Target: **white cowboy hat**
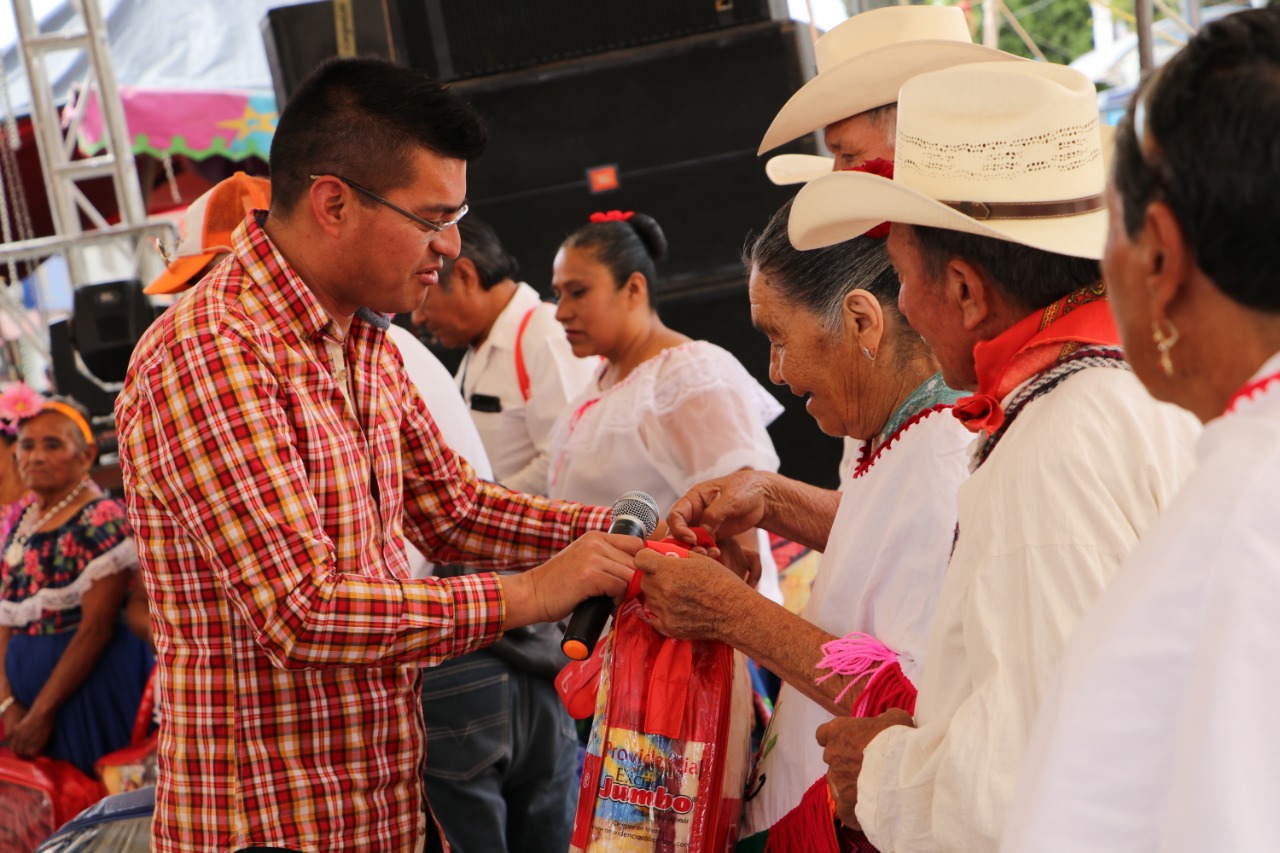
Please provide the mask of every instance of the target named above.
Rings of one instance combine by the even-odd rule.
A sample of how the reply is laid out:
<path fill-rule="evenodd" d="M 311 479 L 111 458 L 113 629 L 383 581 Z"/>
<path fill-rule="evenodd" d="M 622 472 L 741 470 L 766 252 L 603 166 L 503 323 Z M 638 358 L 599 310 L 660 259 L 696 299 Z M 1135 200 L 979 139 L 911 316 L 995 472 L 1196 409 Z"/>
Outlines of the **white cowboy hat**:
<path fill-rule="evenodd" d="M 834 158 L 818 155 L 787 153 L 772 156 L 766 161 L 765 172 L 772 184 L 782 186 L 806 183 L 835 171 Z M 1115 127 L 1103 123 L 1101 127 L 1104 162 L 1108 174 L 1110 174 L 1110 165 L 1114 144 Z"/>
<path fill-rule="evenodd" d="M 1108 219 L 1103 194 L 1106 176 L 1095 88 L 1086 76 L 1068 67 L 1043 63 L 999 63 L 971 64 L 916 77 L 903 86 L 899 102 L 894 179 L 862 173 L 836 172 L 808 183 L 796 196 L 789 222 L 790 239 L 798 249 L 818 248 L 856 237 L 884 221 L 930 226 L 1002 239 L 1061 254 L 1097 259 L 1102 255 Z"/>
<path fill-rule="evenodd" d="M 814 44 L 817 74 L 786 102 L 768 129 L 758 150 L 760 154 L 835 122 L 896 101 L 901 86 L 913 76 L 966 63 L 1022 59 L 1007 53 L 973 44 L 963 10 L 952 6 L 892 6 L 872 10 L 856 15 L 827 32 Z"/>
<path fill-rule="evenodd" d="M 766 175 L 773 184 L 781 186 L 808 182 L 834 170 L 834 158 L 807 154 L 790 153 L 776 155 L 768 159 L 765 167 Z"/>

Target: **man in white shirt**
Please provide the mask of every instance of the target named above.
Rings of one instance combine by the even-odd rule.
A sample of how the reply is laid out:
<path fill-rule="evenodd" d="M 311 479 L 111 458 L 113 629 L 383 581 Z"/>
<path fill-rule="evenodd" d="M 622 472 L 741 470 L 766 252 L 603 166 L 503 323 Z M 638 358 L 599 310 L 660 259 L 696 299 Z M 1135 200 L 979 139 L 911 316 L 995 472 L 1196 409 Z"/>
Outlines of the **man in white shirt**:
<path fill-rule="evenodd" d="M 557 697 L 552 678 L 566 660 L 559 648 L 561 628 L 548 623 L 508 633 L 496 644 L 423 672 L 423 707 L 430 745 L 424 783 L 450 844 L 458 849 L 517 853 L 558 853 L 568 847 L 576 796 L 577 738 L 574 724 Z M 455 378 L 492 464 L 492 476 L 510 489 L 546 494 L 549 433 L 562 409 L 588 383 L 598 362 L 574 356 L 551 304 L 542 302 L 534 288 L 516 280 L 519 264 L 502 246 L 491 227 L 473 215 L 459 223 L 462 246 L 459 257 L 442 268 L 439 281 L 412 317 L 445 346 L 468 348 Z M 445 567 L 441 571 L 466 571 L 461 567 Z"/>
<path fill-rule="evenodd" d="M 486 451 L 474 422 L 470 417 L 465 404 L 453 384 L 447 369 L 431 351 L 406 327 L 393 323 L 388 329 L 388 335 L 395 343 L 402 356 L 409 377 L 423 398 L 446 443 L 468 461 L 481 479 L 492 480 L 493 475 Z M 432 564 L 406 537 L 405 544 L 412 577 L 425 577 L 432 573 Z"/>
<path fill-rule="evenodd" d="M 586 386 L 599 362 L 575 357 L 556 318 L 554 306 L 544 302 L 530 285 L 517 281 L 518 263 L 503 247 L 491 227 L 477 217 L 469 216 L 461 225 L 462 250 L 456 261 L 446 260 L 438 288 L 432 288 L 412 318 L 444 346 L 468 348 L 455 377 L 484 441 L 498 482 L 514 490 L 535 494 L 546 494 L 549 433 L 564 406 Z"/>
<path fill-rule="evenodd" d="M 870 719 L 838 718 L 818 729 L 840 818 L 861 828 L 881 853 L 983 853 L 997 849 L 1034 719 L 1062 651 L 1083 616 L 1190 471 L 1197 426 L 1186 413 L 1151 400 L 1125 363 L 1098 266 L 1106 230 L 1102 144 L 1094 87 L 1084 75 L 1059 65 L 1001 62 L 972 64 L 914 77 L 900 90 L 895 177 L 843 172 L 817 178 L 798 194 L 788 228 L 797 248 L 817 248 L 864 232 L 887 218 L 893 221 L 887 248 L 900 279 L 899 305 L 908 320 L 933 348 L 949 386 L 975 390 L 952 410 L 978 436 L 971 449 L 971 476 L 959 489 L 957 541 L 941 588 L 914 717 L 898 710 Z"/>

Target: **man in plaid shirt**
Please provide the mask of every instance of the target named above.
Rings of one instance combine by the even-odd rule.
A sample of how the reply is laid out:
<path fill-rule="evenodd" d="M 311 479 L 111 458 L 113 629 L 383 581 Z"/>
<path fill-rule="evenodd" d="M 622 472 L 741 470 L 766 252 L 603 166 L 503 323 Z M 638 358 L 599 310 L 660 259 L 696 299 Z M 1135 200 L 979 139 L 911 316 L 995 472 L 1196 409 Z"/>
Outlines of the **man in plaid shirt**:
<path fill-rule="evenodd" d="M 605 533 L 609 511 L 516 494 L 477 479 L 469 464 L 444 445 L 427 409 L 407 378 L 397 349 L 385 338 L 386 314 L 413 310 L 436 280 L 443 259 L 460 251 L 455 223 L 465 212 L 465 164 L 483 150 L 484 132 L 471 107 L 418 72 L 376 60 L 332 60 L 301 86 L 280 117 L 271 152 L 273 195 L 270 214 L 254 210 L 234 234 L 228 258 L 154 324 L 137 347 L 116 409 L 122 472 L 154 623 L 163 718 L 153 849 L 165 853 L 267 849 L 404 853 L 422 849 L 434 833 L 419 779 L 426 746 L 419 704 L 419 666 L 478 649 L 512 627 L 565 617 L 586 596 L 622 594 L 640 540 Z M 401 533 L 435 561 L 533 569 L 521 574 L 410 580 Z"/>

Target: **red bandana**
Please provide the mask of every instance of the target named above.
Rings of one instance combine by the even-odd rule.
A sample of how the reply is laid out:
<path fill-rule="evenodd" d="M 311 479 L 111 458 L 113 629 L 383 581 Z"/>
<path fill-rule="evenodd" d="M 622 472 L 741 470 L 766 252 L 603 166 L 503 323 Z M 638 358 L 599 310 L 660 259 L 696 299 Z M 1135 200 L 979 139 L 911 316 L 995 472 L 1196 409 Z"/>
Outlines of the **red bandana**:
<path fill-rule="evenodd" d="M 1005 415 L 1000 402 L 1019 385 L 1086 345 L 1119 346 L 1119 336 L 1107 303 L 1105 284 L 1101 282 L 1071 293 L 1042 310 L 1028 316 L 993 339 L 977 344 L 974 349 L 975 366 L 980 388 L 976 394 L 957 400 L 952 413 L 971 431 L 993 433 L 1002 425 Z"/>

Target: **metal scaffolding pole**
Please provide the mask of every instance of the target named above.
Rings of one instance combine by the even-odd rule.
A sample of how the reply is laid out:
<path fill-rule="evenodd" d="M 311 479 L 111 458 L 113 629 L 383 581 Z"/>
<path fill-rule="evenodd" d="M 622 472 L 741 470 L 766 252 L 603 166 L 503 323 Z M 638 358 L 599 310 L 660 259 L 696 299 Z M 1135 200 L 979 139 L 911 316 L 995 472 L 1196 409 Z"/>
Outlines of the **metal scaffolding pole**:
<path fill-rule="evenodd" d="M 1141 72 L 1144 76 L 1151 72 L 1155 65 L 1154 58 L 1152 25 L 1153 21 L 1152 6 L 1152 0 L 1135 0 L 1135 27 L 1138 39 L 1139 63 Z"/>
<path fill-rule="evenodd" d="M 30 87 L 33 125 L 55 236 L 14 241 L 0 245 L 0 258 L 38 258 L 58 252 L 64 255 L 73 288 L 92 282 L 84 250 L 91 244 L 113 244 L 123 250 L 140 278 L 148 279 L 162 271 L 161 261 L 144 243 L 146 233 L 164 229 L 148 222 L 110 55 L 106 23 L 95 0 L 70 0 L 74 29 L 43 33 L 30 0 L 12 0 L 18 40 Z M 59 110 L 45 60 L 50 54 L 82 50 L 87 56 L 88 76 L 66 111 Z M 77 134 L 89 96 L 95 97 L 102 115 L 105 147 L 101 155 L 74 160 Z M 0 300 L 0 311 L 14 317 L 26 341 L 48 356 L 47 318 L 37 325 L 26 316 L 19 301 L 6 293 Z M 79 187 L 80 182 L 110 176 L 120 223 L 112 227 Z"/>

